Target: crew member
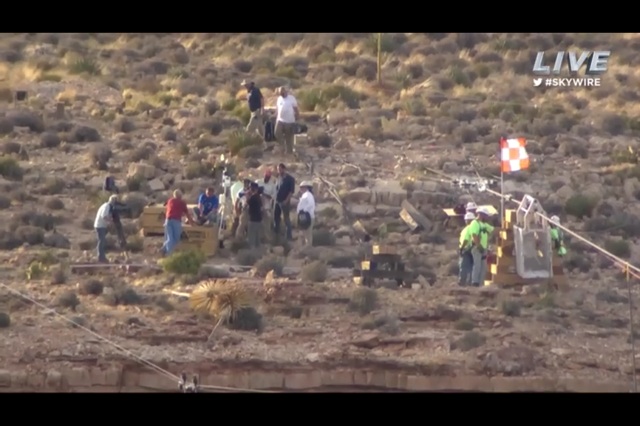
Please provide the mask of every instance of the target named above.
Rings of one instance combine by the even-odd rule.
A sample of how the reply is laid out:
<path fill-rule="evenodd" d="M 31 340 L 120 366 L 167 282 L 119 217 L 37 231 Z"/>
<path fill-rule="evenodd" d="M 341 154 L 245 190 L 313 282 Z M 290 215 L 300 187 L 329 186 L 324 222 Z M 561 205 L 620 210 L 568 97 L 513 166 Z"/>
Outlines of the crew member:
<path fill-rule="evenodd" d="M 243 80 L 241 84 L 247 91 L 247 100 L 250 113 L 250 119 L 246 129 L 247 132 L 255 131 L 262 137 L 264 137 L 263 121 L 264 113 L 264 98 L 260 90 L 253 81 Z"/>
<path fill-rule="evenodd" d="M 313 183 L 308 181 L 303 181 L 300 185 L 301 194 L 297 207 L 298 220 L 300 221 L 301 215 L 305 216 L 305 220 L 308 220 L 309 226 L 305 229 L 303 229 L 302 241 L 304 246 L 312 246 L 313 228 L 315 217 L 315 199 L 312 192 Z"/>
<path fill-rule="evenodd" d="M 237 238 L 244 238 L 246 235 L 246 229 L 247 217 L 246 211 L 244 208 L 246 204 L 246 197 L 250 189 L 251 179 L 243 179 L 243 189 L 238 194 L 234 206 L 234 217 L 231 232 L 231 234 Z"/>
<path fill-rule="evenodd" d="M 257 181 L 262 198 L 263 214 L 262 221 L 263 227 L 262 236 L 265 241 L 271 236 L 271 228 L 273 225 L 273 213 L 275 205 L 276 189 L 275 183 L 270 169 L 267 169 L 264 174 L 264 178 Z"/>
<path fill-rule="evenodd" d="M 179 190 L 174 190 L 173 197 L 168 200 L 166 204 L 165 223 L 165 241 L 161 250 L 164 255 L 170 255 L 179 243 L 181 238 L 182 230 L 182 217 L 184 216 L 188 224 L 194 225 L 194 221 L 188 208 L 186 203 L 183 199 L 183 193 Z"/>
<path fill-rule="evenodd" d="M 552 243 L 554 248 L 559 256 L 563 256 L 566 255 L 567 251 L 564 245 L 564 236 L 562 231 L 557 226 L 560 222 L 560 218 L 554 215 L 550 219 L 550 231 Z"/>
<path fill-rule="evenodd" d="M 474 202 L 468 202 L 466 206 L 466 212 L 469 213 L 473 213 L 474 215 L 474 217 L 478 207 Z"/>
<path fill-rule="evenodd" d="M 486 222 L 493 213 L 484 206 L 477 208 L 476 212 L 477 216 L 469 225 L 469 231 L 473 245 L 471 251 L 473 262 L 472 272 L 471 276 L 472 286 L 479 287 L 484 282 L 486 275 L 486 271 L 487 267 L 486 260 L 488 244 L 488 234 L 493 232 L 494 228 Z"/>
<path fill-rule="evenodd" d="M 299 118 L 299 110 L 297 101 L 295 97 L 289 93 L 285 87 L 280 87 L 278 90 L 279 96 L 276 103 L 277 109 L 277 115 L 275 129 L 275 135 L 279 143 L 281 143 L 283 147 L 285 156 L 286 155 L 293 152 L 293 145 L 296 126 L 296 122 Z"/>
<path fill-rule="evenodd" d="M 467 212 L 464 217 L 465 225 L 460 234 L 459 245 L 459 276 L 458 285 L 463 286 L 469 285 L 473 266 L 473 258 L 471 253 L 472 245 L 472 239 L 469 230 L 470 225 L 475 218 L 475 214 L 471 212 Z"/>
<path fill-rule="evenodd" d="M 96 216 L 94 223 L 94 227 L 97 237 L 97 247 L 96 247 L 98 262 L 103 263 L 107 263 L 108 261 L 106 257 L 106 239 L 108 223 L 112 218 L 112 211 L 114 206 L 118 199 L 118 195 L 111 195 L 107 202 L 103 203 L 98 210 Z"/>
<path fill-rule="evenodd" d="M 295 179 L 287 172 L 286 167 L 283 163 L 278 165 L 279 183 L 278 189 L 276 195 L 276 205 L 274 211 L 274 228 L 277 239 L 280 237 L 280 231 L 281 221 L 283 221 L 286 229 L 286 237 L 288 241 L 292 240 L 292 229 L 290 217 L 291 199 L 295 190 Z"/>
<path fill-rule="evenodd" d="M 262 223 L 263 217 L 262 199 L 259 190 L 258 183 L 252 182 L 248 193 L 246 194 L 247 200 L 245 207 L 247 214 L 248 221 L 247 226 L 247 237 L 248 243 L 251 248 L 258 248 L 260 245 L 260 239 L 262 231 Z"/>
<path fill-rule="evenodd" d="M 217 216 L 219 205 L 219 200 L 213 187 L 209 187 L 198 197 L 198 204 L 194 211 L 197 221 L 200 225 L 204 225 L 206 223 L 213 224 L 217 223 Z"/>

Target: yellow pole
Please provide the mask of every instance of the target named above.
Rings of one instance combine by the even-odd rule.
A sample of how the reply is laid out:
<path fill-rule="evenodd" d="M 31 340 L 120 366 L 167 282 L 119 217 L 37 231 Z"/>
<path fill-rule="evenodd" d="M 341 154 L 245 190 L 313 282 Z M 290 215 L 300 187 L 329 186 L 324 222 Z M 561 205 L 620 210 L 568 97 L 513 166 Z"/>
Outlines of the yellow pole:
<path fill-rule="evenodd" d="M 633 307 L 631 287 L 631 280 L 630 267 L 629 263 L 625 263 L 625 273 L 628 290 L 630 326 L 630 337 L 632 356 L 632 371 L 633 379 L 634 393 L 638 393 L 637 380 L 636 362 L 635 359 L 636 355 L 635 344 L 635 332 L 633 322 Z"/>
<path fill-rule="evenodd" d="M 378 33 L 377 48 L 377 82 L 380 86 L 381 82 L 381 59 L 382 61 L 381 54 L 382 33 Z"/>

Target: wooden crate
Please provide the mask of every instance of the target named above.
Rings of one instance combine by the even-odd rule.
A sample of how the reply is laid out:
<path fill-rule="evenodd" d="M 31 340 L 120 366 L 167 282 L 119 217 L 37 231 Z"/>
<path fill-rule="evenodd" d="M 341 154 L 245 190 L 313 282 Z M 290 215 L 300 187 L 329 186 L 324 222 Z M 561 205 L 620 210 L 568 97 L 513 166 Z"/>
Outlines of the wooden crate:
<path fill-rule="evenodd" d="M 215 256 L 218 249 L 218 226 L 196 226 L 184 225 L 180 243 L 176 249 L 180 251 L 193 250 L 197 250 L 202 252 L 208 257 Z"/>
<path fill-rule="evenodd" d="M 141 232 L 143 236 L 160 236 L 164 235 L 164 225 L 166 213 L 166 207 L 161 205 L 154 205 L 150 206 L 146 206 L 143 210 L 140 220 Z M 191 211 L 198 205 L 193 204 L 188 206 Z"/>

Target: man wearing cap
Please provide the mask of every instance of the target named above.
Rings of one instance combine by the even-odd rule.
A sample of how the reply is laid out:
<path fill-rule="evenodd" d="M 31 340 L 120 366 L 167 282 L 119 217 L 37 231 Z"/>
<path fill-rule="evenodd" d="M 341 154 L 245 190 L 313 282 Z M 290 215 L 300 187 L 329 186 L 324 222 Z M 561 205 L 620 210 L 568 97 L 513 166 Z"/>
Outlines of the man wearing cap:
<path fill-rule="evenodd" d="M 303 181 L 300 185 L 301 196 L 297 206 L 297 211 L 298 219 L 300 220 L 301 215 L 308 215 L 309 225 L 305 230 L 304 228 L 302 237 L 304 246 L 312 246 L 313 234 L 313 226 L 315 218 L 315 199 L 312 192 L 313 183 L 308 181 Z"/>
<path fill-rule="evenodd" d="M 560 222 L 560 218 L 555 215 L 550 218 L 550 233 L 553 246 L 559 256 L 564 256 L 567 252 L 564 243 L 563 233 L 557 226 Z"/>
<path fill-rule="evenodd" d="M 289 93 L 285 87 L 280 87 L 278 90 L 279 96 L 276 103 L 277 111 L 277 115 L 275 129 L 275 135 L 277 139 L 283 146 L 285 155 L 293 152 L 293 144 L 296 122 L 299 118 L 299 110 L 297 101 L 295 97 Z"/>
<path fill-rule="evenodd" d="M 254 82 L 249 80 L 243 80 L 241 84 L 247 91 L 247 100 L 250 113 L 250 119 L 246 129 L 247 132 L 257 131 L 262 138 L 264 129 L 263 127 L 264 107 L 264 98 L 260 90 L 256 87 Z"/>
<path fill-rule="evenodd" d="M 276 194 L 276 186 L 270 169 L 267 169 L 264 174 L 264 178 L 257 181 L 262 198 L 263 212 L 262 222 L 263 228 L 262 234 L 265 241 L 270 237 L 270 233 L 273 222 L 272 220 Z"/>
<path fill-rule="evenodd" d="M 471 276 L 472 286 L 478 287 L 482 285 L 485 281 L 487 265 L 486 260 L 489 236 L 494 230 L 492 226 L 486 222 L 492 213 L 485 207 L 479 207 L 476 211 L 476 218 L 469 225 L 469 231 L 473 245 L 471 251 L 473 260 L 473 264 Z"/>
<path fill-rule="evenodd" d="M 475 214 L 476 212 L 478 207 L 477 206 L 474 202 L 468 202 L 466 206 L 466 212 L 469 213 L 473 213 L 475 217 Z"/>
<path fill-rule="evenodd" d="M 97 237 L 97 247 L 96 247 L 98 262 L 103 263 L 107 263 L 108 261 L 106 257 L 106 241 L 108 222 L 112 220 L 112 210 L 118 199 L 118 195 L 111 195 L 107 202 L 103 203 L 98 210 L 96 216 L 94 223 L 94 227 Z"/>
<path fill-rule="evenodd" d="M 471 253 L 472 245 L 472 239 L 469 230 L 470 225 L 475 218 L 475 214 L 471 212 L 467 212 L 464 217 L 465 222 L 465 226 L 460 234 L 459 245 L 459 278 L 458 285 L 465 286 L 469 284 L 473 266 L 473 258 Z"/>
<path fill-rule="evenodd" d="M 245 195 L 248 199 L 244 208 L 246 210 L 248 219 L 247 224 L 247 239 L 248 243 L 251 248 L 258 248 L 260 245 L 260 238 L 262 230 L 262 200 L 259 191 L 259 187 L 257 183 L 251 181 L 249 192 Z"/>

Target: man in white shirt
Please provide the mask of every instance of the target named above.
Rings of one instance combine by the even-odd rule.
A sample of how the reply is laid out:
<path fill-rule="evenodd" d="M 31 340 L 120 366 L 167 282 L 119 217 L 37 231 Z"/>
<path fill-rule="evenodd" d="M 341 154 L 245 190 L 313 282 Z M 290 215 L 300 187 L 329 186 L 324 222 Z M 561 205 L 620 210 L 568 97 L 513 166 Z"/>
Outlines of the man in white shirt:
<path fill-rule="evenodd" d="M 97 249 L 98 262 L 107 263 L 106 252 L 106 239 L 108 223 L 112 220 L 112 212 L 113 206 L 117 203 L 118 199 L 117 195 L 111 195 L 106 203 L 102 204 L 97 213 L 94 223 L 94 227 L 96 231 L 98 241 L 97 241 Z"/>
<path fill-rule="evenodd" d="M 293 145 L 296 123 L 299 117 L 299 110 L 297 101 L 294 96 L 288 93 L 285 87 L 278 88 L 279 96 L 276 103 L 277 109 L 277 115 L 275 129 L 275 135 L 277 140 L 283 145 L 285 155 L 293 152 Z"/>
<path fill-rule="evenodd" d="M 313 226 L 315 219 L 315 199 L 312 192 L 312 182 L 304 181 L 300 184 L 301 195 L 297 207 L 298 218 L 300 218 L 300 213 L 305 212 L 309 215 L 310 219 L 309 227 L 307 229 L 303 229 L 303 246 L 312 246 Z"/>

